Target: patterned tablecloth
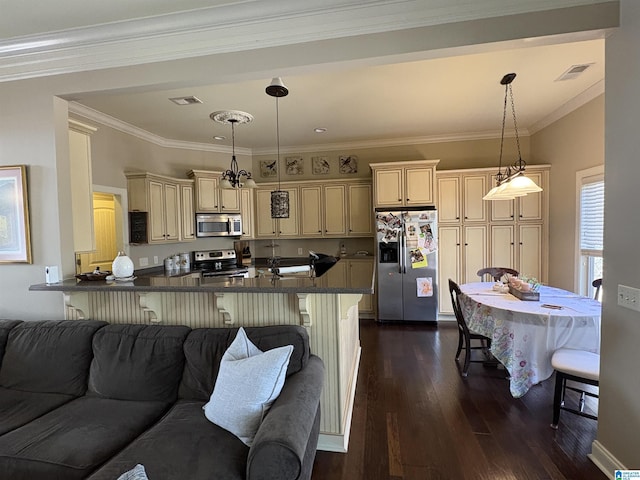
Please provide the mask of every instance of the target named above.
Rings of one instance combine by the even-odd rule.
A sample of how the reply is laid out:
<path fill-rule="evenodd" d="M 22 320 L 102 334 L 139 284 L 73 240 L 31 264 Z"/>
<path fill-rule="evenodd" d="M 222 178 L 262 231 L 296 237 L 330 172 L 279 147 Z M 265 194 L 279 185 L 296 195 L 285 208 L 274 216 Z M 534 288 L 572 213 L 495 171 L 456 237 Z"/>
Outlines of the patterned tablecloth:
<path fill-rule="evenodd" d="M 599 354 L 600 336 L 601 304 L 597 301 L 560 289 L 542 286 L 540 290 L 540 301 L 522 301 L 510 294 L 500 293 L 492 290 L 493 283 L 480 282 L 460 285 L 463 294 L 460 298 L 461 308 L 470 330 L 488 337 L 492 339 L 491 353 L 505 366 L 510 375 L 510 390 L 513 397 L 518 398 L 524 395 L 530 387 L 552 376 L 551 356 L 555 350 L 563 347 L 587 350 Z"/>

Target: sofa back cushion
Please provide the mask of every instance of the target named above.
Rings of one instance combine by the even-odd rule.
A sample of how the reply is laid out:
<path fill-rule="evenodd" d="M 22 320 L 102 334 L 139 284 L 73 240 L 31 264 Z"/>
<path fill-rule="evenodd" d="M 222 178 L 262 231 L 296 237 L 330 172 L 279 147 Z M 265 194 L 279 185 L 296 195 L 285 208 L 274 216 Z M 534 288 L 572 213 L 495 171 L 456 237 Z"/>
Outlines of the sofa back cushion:
<path fill-rule="evenodd" d="M 4 356 L 6 344 L 8 339 L 9 332 L 17 325 L 22 322 L 18 320 L 0 319 L 0 365 Z"/>
<path fill-rule="evenodd" d="M 79 396 L 85 393 L 87 385 L 87 378 L 92 357 L 91 341 L 95 333 L 106 322 L 83 320 L 69 320 L 65 321 L 25 321 L 10 329 L 0 370 L 0 386 L 7 388 L 31 392 L 58 393 Z"/>
<path fill-rule="evenodd" d="M 204 328 L 193 330 L 184 342 L 185 363 L 179 393 L 181 399 L 191 400 L 208 401 L 210 397 L 217 378 L 222 357 L 237 335 L 238 328 Z M 253 344 L 263 352 L 278 347 L 289 345 L 293 345 L 294 349 L 289 361 L 287 372 L 288 376 L 304 368 L 309 358 L 309 339 L 307 331 L 302 326 L 288 325 L 280 326 L 245 327 L 246 334 Z"/>
<path fill-rule="evenodd" d="M 172 402 L 176 400 L 178 388 L 184 365 L 183 343 L 191 328 L 184 326 L 128 325 L 108 325 L 95 334 L 93 341 L 94 358 L 91 364 L 88 389 L 89 394 L 103 397 L 123 400 Z"/>

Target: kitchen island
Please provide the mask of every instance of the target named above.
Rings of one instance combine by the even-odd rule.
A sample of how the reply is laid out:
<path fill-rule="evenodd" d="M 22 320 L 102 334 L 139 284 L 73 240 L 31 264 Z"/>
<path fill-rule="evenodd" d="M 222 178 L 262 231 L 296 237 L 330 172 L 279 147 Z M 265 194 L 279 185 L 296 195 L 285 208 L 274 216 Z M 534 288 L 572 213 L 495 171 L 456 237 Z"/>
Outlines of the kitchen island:
<path fill-rule="evenodd" d="M 31 291 L 45 292 L 58 291 L 64 295 L 67 319 L 90 318 L 115 323 L 157 323 L 186 325 L 192 328 L 242 326 L 248 327 L 281 324 L 303 325 L 309 331 L 311 351 L 323 359 L 326 373 L 325 384 L 321 400 L 321 420 L 319 449 L 333 451 L 346 451 L 348 441 L 360 353 L 358 314 L 358 302 L 363 294 L 371 294 L 373 290 L 373 278 L 361 284 L 350 284 L 341 276 L 331 276 L 331 270 L 319 278 L 311 278 L 307 275 L 295 275 L 276 277 L 270 275 L 247 278 L 201 278 L 199 272 L 186 272 L 182 275 L 138 275 L 133 281 L 117 282 L 67 280 L 53 284 L 37 284 L 30 287 Z"/>

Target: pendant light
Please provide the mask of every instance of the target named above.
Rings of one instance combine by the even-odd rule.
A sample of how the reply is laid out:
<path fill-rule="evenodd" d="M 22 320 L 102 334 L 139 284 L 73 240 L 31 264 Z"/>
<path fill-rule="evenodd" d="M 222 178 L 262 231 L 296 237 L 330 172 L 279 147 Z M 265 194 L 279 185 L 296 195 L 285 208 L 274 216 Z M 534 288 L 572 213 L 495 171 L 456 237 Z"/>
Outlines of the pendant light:
<path fill-rule="evenodd" d="M 256 184 L 252 177 L 251 173 L 244 169 L 240 170 L 239 169 L 235 154 L 235 124 L 245 124 L 251 122 L 254 117 L 250 114 L 245 112 L 234 110 L 228 111 L 218 111 L 210 114 L 210 118 L 217 123 L 230 124 L 232 129 L 232 158 L 230 168 L 226 170 L 223 174 L 219 184 L 220 188 L 228 189 L 244 187 L 247 188 L 255 188 Z M 243 176 L 247 179 L 243 182 L 240 180 Z"/>
<path fill-rule="evenodd" d="M 281 190 L 281 186 L 280 179 L 281 175 L 280 170 L 280 153 L 279 130 L 279 98 L 287 96 L 289 92 L 287 88 L 283 83 L 281 77 L 274 77 L 265 90 L 269 96 L 275 97 L 276 101 L 276 126 L 277 148 L 277 158 L 276 163 L 278 179 L 278 189 L 271 192 L 271 218 L 277 219 L 282 218 L 289 218 L 290 207 L 289 198 L 289 192 Z"/>
<path fill-rule="evenodd" d="M 503 108 L 503 115 L 498 173 L 495 175 L 496 185 L 482 198 L 485 200 L 511 200 L 521 196 L 542 191 L 542 189 L 529 178 L 524 175 L 526 163 L 522 158 L 520 147 L 514 102 L 511 84 L 516 77 L 516 73 L 510 73 L 503 76 L 500 82 L 500 84 L 505 86 L 505 92 Z M 510 98 L 514 125 L 515 135 L 518 153 L 518 160 L 511 166 L 507 166 L 504 172 L 502 170 L 502 159 L 507 108 L 507 99 Z"/>

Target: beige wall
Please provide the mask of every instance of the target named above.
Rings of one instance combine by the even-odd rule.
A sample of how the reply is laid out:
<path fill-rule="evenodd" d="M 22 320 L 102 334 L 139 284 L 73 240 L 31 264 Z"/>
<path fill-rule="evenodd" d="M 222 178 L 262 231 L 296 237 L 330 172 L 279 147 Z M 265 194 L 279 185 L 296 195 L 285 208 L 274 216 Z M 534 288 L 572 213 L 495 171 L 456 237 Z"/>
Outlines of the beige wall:
<path fill-rule="evenodd" d="M 638 184 L 640 177 L 640 146 L 638 128 L 640 121 L 640 59 L 637 54 L 640 43 L 640 2 L 633 0 L 621 0 L 620 27 L 606 42 L 606 59 L 605 153 L 606 157 L 605 178 L 604 289 L 601 360 L 601 396 L 599 414 L 598 443 L 629 469 L 640 469 L 640 377 L 637 372 L 640 361 L 640 349 L 637 344 L 640 337 L 640 313 L 616 306 L 617 285 L 621 284 L 640 288 L 640 256 L 638 252 L 640 191 Z"/>
<path fill-rule="evenodd" d="M 340 151 L 296 152 L 280 153 L 281 181 L 365 178 L 371 178 L 369 163 L 414 160 L 428 160 L 439 159 L 438 170 L 446 170 L 464 168 L 497 167 L 500 147 L 500 139 L 484 139 L 478 140 L 454 141 L 379 147 L 344 149 Z M 338 158 L 344 155 L 355 155 L 358 159 L 358 172 L 354 174 L 341 174 L 338 170 Z M 304 166 L 304 175 L 287 175 L 284 167 L 286 158 L 291 156 L 298 156 L 303 158 Z M 260 174 L 260 161 L 272 161 L 276 159 L 275 155 L 256 155 L 253 159 L 252 171 L 258 183 L 276 181 L 275 177 L 263 178 Z M 323 156 L 327 158 L 330 165 L 330 173 L 326 175 L 312 175 L 312 158 L 316 156 Z M 503 166 L 514 162 L 517 158 L 517 150 L 514 138 L 507 138 L 505 142 Z M 527 162 L 529 157 L 529 137 L 521 137 L 522 156 Z"/>
<path fill-rule="evenodd" d="M 532 136 L 531 143 L 532 156 L 539 162 L 551 163 L 549 198 L 549 284 L 572 291 L 577 291 L 574 276 L 576 268 L 576 171 L 604 164 L 604 94 L 550 125 Z"/>

